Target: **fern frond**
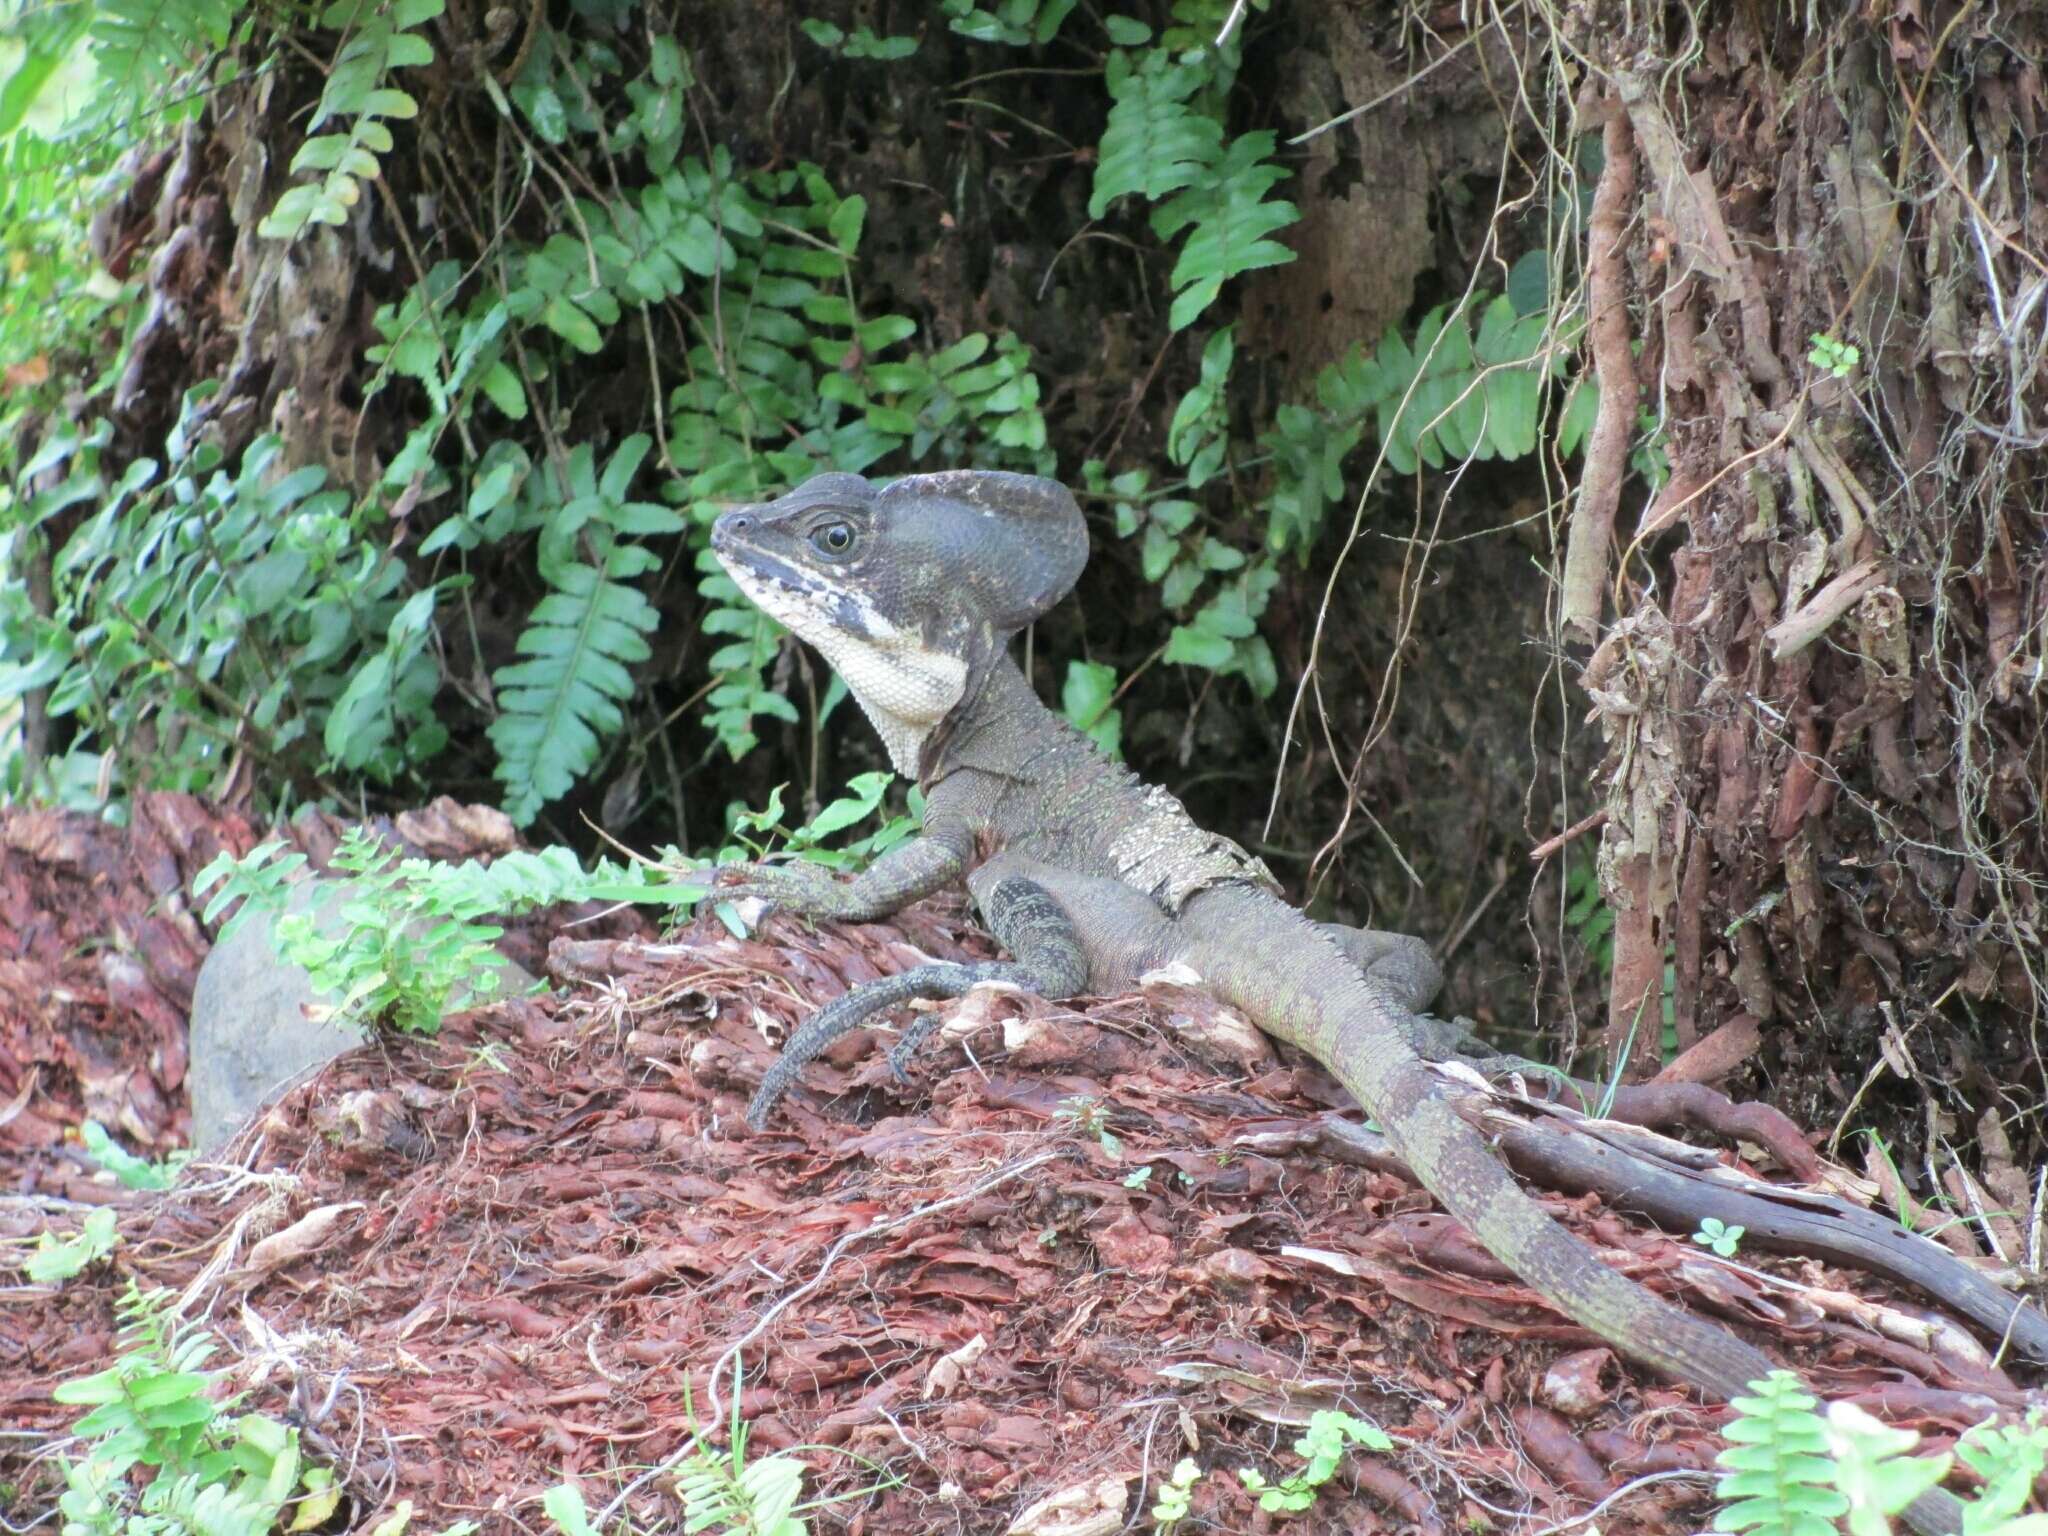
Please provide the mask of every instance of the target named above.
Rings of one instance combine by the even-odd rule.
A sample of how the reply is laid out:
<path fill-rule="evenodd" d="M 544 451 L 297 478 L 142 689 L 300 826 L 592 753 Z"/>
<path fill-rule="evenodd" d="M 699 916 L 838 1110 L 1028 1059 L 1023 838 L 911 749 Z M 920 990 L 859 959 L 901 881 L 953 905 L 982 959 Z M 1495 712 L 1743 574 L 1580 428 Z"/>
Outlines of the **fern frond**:
<path fill-rule="evenodd" d="M 93 8 L 92 38 L 103 101 L 109 112 L 140 110 L 157 100 L 186 74 L 202 56 L 226 46 L 238 9 L 238 0 L 107 0 Z"/>
<path fill-rule="evenodd" d="M 1715 1458 L 1724 1471 L 1716 1486 L 1717 1497 L 1726 1502 L 1713 1530 L 1750 1536 L 1834 1536 L 1836 1519 L 1848 1509 L 1848 1502 L 1833 1485 L 1833 1469 L 1828 1457 L 1824 1424 L 1795 1375 L 1777 1370 L 1764 1380 L 1750 1384 L 1753 1395 L 1732 1401 L 1739 1415 L 1723 1432 L 1730 1445 Z"/>
<path fill-rule="evenodd" d="M 974 41 L 998 43 L 1019 47 L 1050 42 L 1077 0 L 991 0 L 991 6 L 976 5 L 973 0 L 940 0 L 940 10 L 948 17 L 949 29 Z"/>
<path fill-rule="evenodd" d="M 629 664 L 645 661 L 652 654 L 645 637 L 658 626 L 656 611 L 629 581 L 658 567 L 659 560 L 647 550 L 628 544 L 613 544 L 598 567 L 574 561 L 556 572 L 557 589 L 541 600 L 517 646 L 524 659 L 494 673 L 500 714 L 488 731 L 499 757 L 496 776 L 507 788 L 505 809 L 518 826 L 530 824 L 544 804 L 566 793 L 596 761 L 601 737 L 616 731 L 624 721 L 619 705 L 633 693 Z"/>
<path fill-rule="evenodd" d="M 543 805 L 567 792 L 596 762 L 601 740 L 624 723 L 620 703 L 632 695 L 631 665 L 652 655 L 645 636 L 657 627 L 658 614 L 631 581 L 659 567 L 660 560 L 644 547 L 619 541 L 620 534 L 674 534 L 686 526 L 678 515 L 661 505 L 626 501 L 631 483 L 651 445 L 644 433 L 623 441 L 600 477 L 590 444 L 571 452 L 558 486 L 562 496 L 541 532 L 538 565 L 553 590 L 537 606 L 517 648 L 524 659 L 495 672 L 500 714 L 489 731 L 499 757 L 496 775 L 507 787 L 506 812 L 521 826 L 529 824 Z M 586 547 L 596 553 L 594 565 L 581 556 Z"/>
<path fill-rule="evenodd" d="M 378 156 L 389 153 L 395 144 L 388 122 L 417 117 L 418 104 L 410 94 L 383 84 L 392 70 L 432 63 L 432 46 L 412 29 L 442 14 L 446 0 L 388 0 L 365 19 L 363 0 L 336 0 L 322 15 L 322 24 L 332 29 L 355 28 L 336 56 L 310 127 L 316 129 L 336 118 L 349 119 L 347 132 L 318 134 L 302 144 L 291 164 L 291 173 L 318 172 L 321 179 L 290 186 L 258 226 L 259 233 L 271 238 L 294 240 L 313 223 L 340 225 L 361 196 L 361 184 L 379 175 Z M 224 0 L 201 0 L 216 6 Z"/>
<path fill-rule="evenodd" d="M 1271 130 L 1242 135 L 1187 189 L 1153 212 L 1153 231 L 1165 240 L 1192 227 L 1170 279 L 1177 292 L 1170 311 L 1170 327 L 1183 330 L 1217 299 L 1223 283 L 1243 272 L 1292 262 L 1296 253 L 1268 236 L 1300 220 L 1299 210 L 1289 201 L 1265 201 L 1265 193 L 1292 173 L 1268 160 L 1277 142 Z"/>
<path fill-rule="evenodd" d="M 1088 213 L 1098 219 L 1118 197 L 1135 194 L 1154 200 L 1195 184 L 1222 154 L 1222 124 L 1189 104 L 1208 79 L 1208 71 L 1198 62 L 1174 62 L 1163 49 L 1148 51 L 1135 66 L 1121 50 L 1113 53 L 1107 81 L 1113 104 L 1100 146 Z"/>

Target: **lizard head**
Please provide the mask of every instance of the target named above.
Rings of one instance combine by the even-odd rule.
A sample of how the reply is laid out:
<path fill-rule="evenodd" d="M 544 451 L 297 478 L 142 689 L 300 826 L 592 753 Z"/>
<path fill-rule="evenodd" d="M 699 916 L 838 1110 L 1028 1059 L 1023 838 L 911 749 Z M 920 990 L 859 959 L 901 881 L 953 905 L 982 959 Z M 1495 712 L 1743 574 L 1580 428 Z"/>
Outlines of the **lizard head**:
<path fill-rule="evenodd" d="M 1050 479 L 991 471 L 946 471 L 876 484 L 854 474 L 824 473 L 771 503 L 734 509 L 717 519 L 710 542 L 717 558 L 751 600 L 827 657 L 878 729 L 899 772 L 918 776 L 925 745 L 948 715 L 974 694 L 1008 639 L 1051 608 L 1071 589 L 1087 557 L 1087 535 L 1079 510 L 1067 488 Z"/>

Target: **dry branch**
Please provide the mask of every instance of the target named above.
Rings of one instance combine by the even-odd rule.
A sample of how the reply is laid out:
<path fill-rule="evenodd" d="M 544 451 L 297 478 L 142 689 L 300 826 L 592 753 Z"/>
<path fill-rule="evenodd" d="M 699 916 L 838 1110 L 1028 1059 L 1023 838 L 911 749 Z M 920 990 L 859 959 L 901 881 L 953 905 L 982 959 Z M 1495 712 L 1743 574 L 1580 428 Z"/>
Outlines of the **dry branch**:
<path fill-rule="evenodd" d="M 1603 131 L 1605 162 L 1589 218 L 1589 330 L 1593 361 L 1599 388 L 1598 414 L 1588 444 L 1585 469 L 1570 521 L 1562 582 L 1560 624 L 1567 637 L 1590 643 L 1597 636 L 1614 525 L 1634 421 L 1636 390 L 1629 332 L 1627 269 L 1624 246 L 1635 188 L 1636 166 L 1632 132 L 1626 115 L 1612 112 Z"/>

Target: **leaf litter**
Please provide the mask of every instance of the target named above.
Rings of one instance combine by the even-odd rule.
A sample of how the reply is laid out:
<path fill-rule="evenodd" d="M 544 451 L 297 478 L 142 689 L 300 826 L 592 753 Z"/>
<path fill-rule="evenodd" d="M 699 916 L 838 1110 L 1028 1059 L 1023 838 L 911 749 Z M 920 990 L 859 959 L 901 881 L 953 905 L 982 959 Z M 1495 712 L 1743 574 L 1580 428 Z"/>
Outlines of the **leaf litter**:
<path fill-rule="evenodd" d="M 1292 1442 L 1317 1409 L 1342 1408 L 1386 1429 L 1393 1453 L 1353 1452 L 1292 1531 L 1547 1531 L 1596 1505 L 1607 1533 L 1702 1530 L 1721 1411 L 1646 1375 L 1546 1307 L 1402 1176 L 1300 1152 L 1344 1098 L 1311 1064 L 1285 1061 L 1179 976 L 1155 978 L 1146 995 L 1071 1006 L 979 993 L 949 1008 L 955 1028 L 897 1083 L 871 1030 L 834 1044 L 766 1134 L 748 1134 L 742 1112 L 780 1037 L 839 989 L 931 958 L 986 957 L 990 948 L 957 900 L 926 902 L 888 923 L 813 928 L 778 916 L 743 940 L 706 915 L 662 940 L 624 923 L 559 927 L 544 951 L 554 992 L 455 1016 L 437 1040 L 389 1039 L 335 1061 L 162 1195 L 129 1192 L 95 1174 L 63 1126 L 109 1113 L 147 1148 L 178 1134 L 182 1059 L 167 1033 L 209 939 L 179 895 L 214 851 L 255 841 L 246 820 L 181 796 L 145 797 L 130 830 L 42 811 L 0 815 L 0 1087 L 21 1102 L 0 1135 L 10 1186 L 0 1225 L 15 1246 L 113 1205 L 122 1239 L 111 1260 L 61 1287 L 18 1287 L 0 1316 L 0 1469 L 19 1520 L 55 1498 L 48 1444 L 70 1421 L 51 1388 L 105 1362 L 127 1280 L 168 1288 L 220 1335 L 249 1406 L 289 1417 L 348 1490 L 332 1528 L 368 1528 L 410 1499 L 417 1531 L 471 1518 L 491 1532 L 545 1529 L 541 1496 L 573 1477 L 594 1511 L 620 1501 L 641 1529 L 681 1522 L 672 1483 L 648 1473 L 701 1435 L 724 1443 L 736 1379 L 750 1457 L 788 1451 L 809 1466 L 809 1495 L 855 1494 L 810 1515 L 817 1530 L 1083 1533 L 1136 1528 L 1175 1462 L 1194 1457 L 1193 1515 L 1224 1531 L 1273 1529 L 1235 1473 L 1296 1471 Z M 1820 1386 L 1945 1445 L 1973 1421 L 2028 1399 L 2002 1366 L 1954 1327 L 1901 1328 L 1926 1310 L 1865 1276 L 1798 1259 L 1719 1261 L 1583 1196 L 1544 1201 L 1634 1279 L 1745 1331 Z M 119 990 L 85 940 L 110 933 L 148 983 Z M 452 807 L 415 845 L 460 857 L 467 830 Z"/>

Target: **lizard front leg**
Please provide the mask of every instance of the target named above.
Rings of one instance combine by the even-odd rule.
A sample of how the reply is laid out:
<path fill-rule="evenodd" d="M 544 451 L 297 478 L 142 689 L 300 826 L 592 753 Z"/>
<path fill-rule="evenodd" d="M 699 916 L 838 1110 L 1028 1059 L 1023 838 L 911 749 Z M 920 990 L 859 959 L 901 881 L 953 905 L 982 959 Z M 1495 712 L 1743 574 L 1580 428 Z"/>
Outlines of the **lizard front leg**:
<path fill-rule="evenodd" d="M 889 916 L 916 901 L 963 880 L 972 846 L 972 833 L 965 826 L 944 822 L 885 852 L 863 871 L 844 881 L 822 866 L 808 863 L 728 865 L 718 871 L 710 895 L 717 900 L 760 899 L 771 907 L 811 919 L 857 922 Z"/>
<path fill-rule="evenodd" d="M 1022 876 L 1008 876 L 989 883 L 977 882 L 976 896 L 984 919 L 1012 961 L 930 964 L 856 987 L 821 1008 L 788 1039 L 778 1060 L 769 1068 L 747 1111 L 748 1124 L 758 1131 L 806 1064 L 838 1038 L 885 1011 L 915 999 L 957 999 L 975 986 L 999 982 L 1055 1000 L 1083 991 L 1088 981 L 1088 964 L 1070 921 L 1042 886 Z M 908 1060 L 940 1023 L 936 1015 L 925 1015 L 911 1024 L 889 1057 L 900 1077 Z"/>

